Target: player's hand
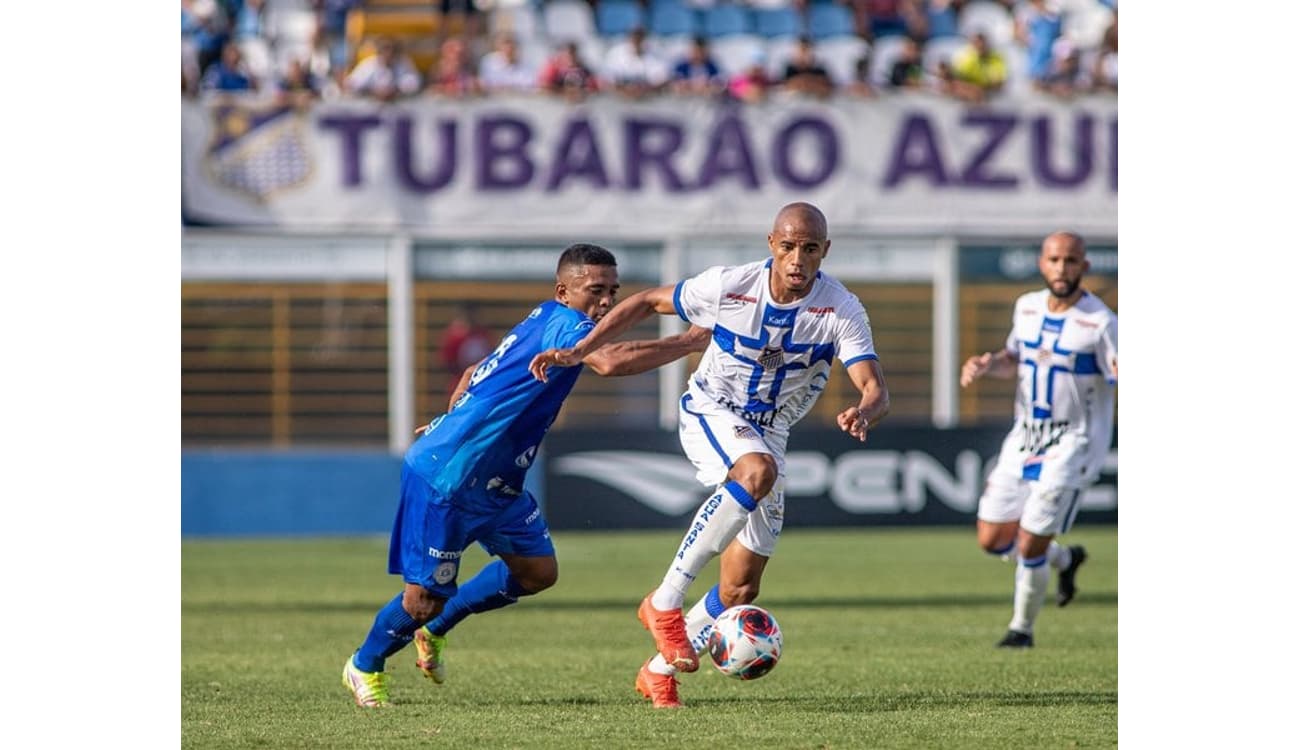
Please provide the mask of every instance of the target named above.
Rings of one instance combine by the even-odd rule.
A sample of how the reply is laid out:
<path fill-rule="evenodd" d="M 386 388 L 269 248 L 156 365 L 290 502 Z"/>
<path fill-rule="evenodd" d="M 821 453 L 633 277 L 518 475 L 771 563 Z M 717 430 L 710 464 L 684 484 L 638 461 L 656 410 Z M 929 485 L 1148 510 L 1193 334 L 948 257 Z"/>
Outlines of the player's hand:
<path fill-rule="evenodd" d="M 551 366 L 568 367 L 581 363 L 581 358 L 576 354 L 574 349 L 569 349 L 549 349 L 540 353 L 534 357 L 529 366 L 530 373 L 538 380 L 542 382 L 547 382 L 546 368 Z"/>
<path fill-rule="evenodd" d="M 993 356 L 992 353 L 987 352 L 980 355 L 970 357 L 962 367 L 959 380 L 961 387 L 967 387 L 977 379 L 986 373 L 992 365 Z"/>
<path fill-rule="evenodd" d="M 852 406 L 837 414 L 837 422 L 842 430 L 859 441 L 865 441 L 868 429 L 865 414 L 856 406 Z"/>

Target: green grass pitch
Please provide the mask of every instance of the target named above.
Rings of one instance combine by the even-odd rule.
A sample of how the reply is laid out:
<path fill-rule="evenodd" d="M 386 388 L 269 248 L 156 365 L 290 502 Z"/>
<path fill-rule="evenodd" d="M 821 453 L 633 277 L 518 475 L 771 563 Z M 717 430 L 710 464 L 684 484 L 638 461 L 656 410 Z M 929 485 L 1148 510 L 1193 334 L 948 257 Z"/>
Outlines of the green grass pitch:
<path fill-rule="evenodd" d="M 182 545 L 181 743 L 185 748 L 711 748 L 1110 748 L 1118 745 L 1117 529 L 1084 526 L 1062 540 L 1087 545 L 1090 557 L 1078 575 L 1079 597 L 1063 610 L 1049 598 L 1036 626 L 1036 648 L 1019 653 L 994 648 L 1010 617 L 1013 565 L 984 555 L 975 544 L 973 528 L 836 530 L 787 529 L 767 570 L 760 601 L 778 620 L 786 640 L 782 660 L 767 677 L 746 683 L 721 676 L 705 658 L 698 673 L 681 676 L 682 711 L 653 710 L 633 689 L 634 674 L 654 648 L 634 615 L 638 602 L 662 577 L 681 532 L 556 533 L 561 580 L 553 589 L 502 610 L 469 617 L 449 637 L 449 681 L 440 687 L 425 681 L 415 667 L 412 645 L 388 661 L 394 705 L 382 710 L 359 709 L 339 681 L 344 661 L 366 635 L 376 610 L 398 592 L 401 580 L 385 573 L 387 540 L 379 537 L 297 540 L 183 540 Z M 475 546 L 462 564 L 462 581 L 473 575 L 488 558 Z M 716 560 L 691 591 L 688 607 L 716 581 Z"/>

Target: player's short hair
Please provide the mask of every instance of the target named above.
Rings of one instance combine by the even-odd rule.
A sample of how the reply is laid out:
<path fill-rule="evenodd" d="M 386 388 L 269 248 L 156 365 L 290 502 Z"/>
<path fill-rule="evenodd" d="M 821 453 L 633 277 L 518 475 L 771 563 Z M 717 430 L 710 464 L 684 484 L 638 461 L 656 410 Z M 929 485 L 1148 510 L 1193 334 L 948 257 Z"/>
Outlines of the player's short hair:
<path fill-rule="evenodd" d="M 614 255 L 607 249 L 598 245 L 583 243 L 575 243 L 566 248 L 559 259 L 556 271 L 558 277 L 566 266 L 577 266 L 588 265 L 617 267 L 617 263 Z"/>

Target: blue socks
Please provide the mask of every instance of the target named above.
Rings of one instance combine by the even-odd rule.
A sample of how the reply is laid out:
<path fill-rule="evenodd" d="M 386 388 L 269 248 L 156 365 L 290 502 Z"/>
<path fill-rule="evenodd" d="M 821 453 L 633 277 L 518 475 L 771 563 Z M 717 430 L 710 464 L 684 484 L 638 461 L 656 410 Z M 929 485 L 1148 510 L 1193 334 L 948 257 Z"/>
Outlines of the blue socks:
<path fill-rule="evenodd" d="M 491 562 L 469 581 L 460 586 L 456 594 L 446 602 L 441 613 L 427 624 L 435 635 L 444 635 L 470 614 L 489 611 L 516 603 L 518 598 L 532 593 L 522 588 L 510 574 L 504 562 L 498 559 Z M 354 665 L 363 672 L 383 672 L 386 659 L 399 651 L 413 640 L 414 634 L 421 624 L 411 617 L 402 606 L 403 594 L 399 594 L 378 612 L 373 625 L 366 639 L 353 657 Z"/>
<path fill-rule="evenodd" d="M 428 623 L 428 629 L 436 635 L 444 635 L 460 622 L 471 614 L 484 612 L 504 607 L 516 603 L 519 597 L 534 593 L 523 589 L 511 575 L 505 563 L 498 559 L 491 562 L 469 581 L 460 586 L 456 594 L 447 601 L 441 613 Z"/>
<path fill-rule="evenodd" d="M 386 658 L 405 647 L 412 639 L 420 624 L 413 619 L 404 609 L 402 605 L 403 594 L 399 593 L 396 597 L 381 609 L 377 614 L 373 625 L 365 641 L 353 657 L 353 662 L 358 669 L 365 672 L 378 672 L 383 671 Z"/>

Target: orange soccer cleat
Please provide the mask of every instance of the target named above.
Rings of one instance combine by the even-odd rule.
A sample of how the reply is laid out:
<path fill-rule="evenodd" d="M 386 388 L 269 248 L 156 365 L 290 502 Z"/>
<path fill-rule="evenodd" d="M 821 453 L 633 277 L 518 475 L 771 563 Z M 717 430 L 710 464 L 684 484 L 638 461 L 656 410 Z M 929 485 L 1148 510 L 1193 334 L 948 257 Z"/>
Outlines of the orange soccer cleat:
<path fill-rule="evenodd" d="M 635 687 L 643 696 L 652 700 L 654 708 L 678 708 L 683 707 L 677 692 L 677 682 L 674 676 L 656 674 L 649 670 L 650 659 L 640 669 L 635 682 Z"/>
<path fill-rule="evenodd" d="M 651 601 L 653 591 L 643 599 L 638 611 L 638 617 L 645 628 L 651 632 L 657 650 L 670 665 L 683 672 L 695 672 L 698 668 L 698 657 L 687 636 L 684 617 L 680 608 L 675 610 L 663 611 L 655 609 Z"/>

